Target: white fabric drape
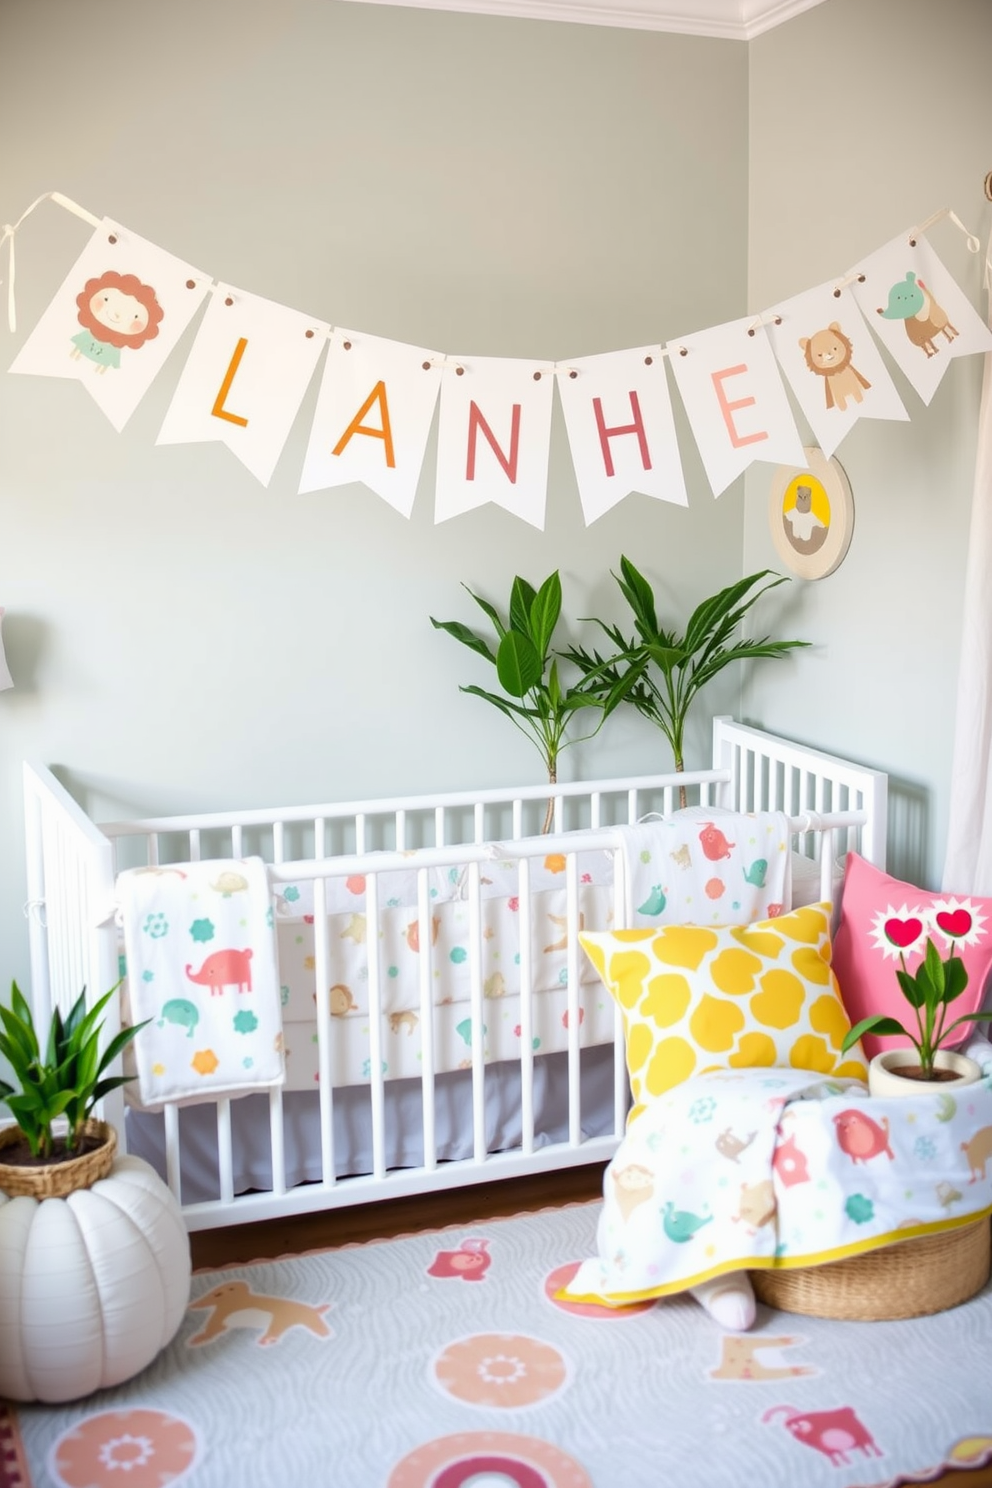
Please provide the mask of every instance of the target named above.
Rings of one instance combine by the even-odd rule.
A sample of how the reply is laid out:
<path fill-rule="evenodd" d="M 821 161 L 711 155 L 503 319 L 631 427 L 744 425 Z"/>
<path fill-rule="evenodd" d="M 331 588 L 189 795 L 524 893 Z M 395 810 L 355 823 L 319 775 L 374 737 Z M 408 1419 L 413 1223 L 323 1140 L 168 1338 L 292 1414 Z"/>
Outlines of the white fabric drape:
<path fill-rule="evenodd" d="M 965 587 L 964 616 L 957 700 L 948 837 L 942 885 L 946 892 L 992 895 L 992 353 L 986 353 L 979 421 L 974 490 Z M 990 318 L 992 322 L 992 246 L 990 242 L 985 271 L 986 288 L 990 293 Z"/>

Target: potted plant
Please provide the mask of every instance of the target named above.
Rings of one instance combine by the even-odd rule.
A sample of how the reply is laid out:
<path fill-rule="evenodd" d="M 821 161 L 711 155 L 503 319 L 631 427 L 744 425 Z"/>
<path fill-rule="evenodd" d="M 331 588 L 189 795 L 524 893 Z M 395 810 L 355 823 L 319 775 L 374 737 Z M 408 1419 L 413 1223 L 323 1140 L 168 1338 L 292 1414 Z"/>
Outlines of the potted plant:
<path fill-rule="evenodd" d="M 0 1099 L 5 1101 L 16 1124 L 0 1132 L 0 1189 L 8 1194 L 50 1195 L 88 1185 L 110 1170 L 117 1146 L 114 1129 L 91 1115 L 99 1100 L 134 1076 L 103 1076 L 106 1069 L 145 1024 L 122 1029 L 101 1053 L 102 1013 L 119 988 L 119 983 L 87 1010 L 84 989 L 64 1020 L 58 1007 L 53 1012 L 43 1055 L 29 1004 L 14 981 L 9 1008 L 0 1006 L 0 1051 L 18 1083 L 15 1087 L 0 1078 Z"/>
<path fill-rule="evenodd" d="M 843 1040 L 842 1048 L 845 1052 L 865 1034 L 901 1035 L 909 1040 L 909 1047 L 882 1050 L 869 1063 L 869 1091 L 875 1095 L 918 1095 L 921 1085 L 970 1085 L 983 1077 L 980 1065 L 971 1058 L 945 1046 L 954 1030 L 969 1022 L 988 1021 L 990 1014 L 982 1011 L 962 1015 L 947 1024 L 948 1009 L 968 985 L 968 970 L 955 951 L 955 940 L 951 934 L 949 955 L 943 959 L 932 938 L 927 936 L 926 953 L 913 973 L 908 970 L 904 953 L 899 952 L 900 966 L 896 971 L 899 987 L 914 1016 L 911 1029 L 892 1016 L 877 1014 L 866 1017 L 853 1026 Z"/>
<path fill-rule="evenodd" d="M 14 982 L 9 1007 L 0 1007 L 0 1051 L 18 1084 L 0 1081 L 0 1092 L 16 1122 L 0 1130 L 0 1294 L 8 1303 L 0 1312 L 0 1397 L 21 1401 L 63 1402 L 118 1384 L 144 1369 L 179 1330 L 188 1303 L 191 1266 L 189 1240 L 178 1201 L 147 1161 L 118 1154 L 115 1128 L 91 1115 L 98 1100 L 133 1077 L 104 1073 L 145 1024 L 125 1028 L 101 1048 L 104 1011 L 116 985 L 87 1011 L 84 991 L 65 1018 L 56 1009 L 42 1047 L 29 1005 Z"/>
<path fill-rule="evenodd" d="M 684 734 L 689 709 L 698 691 L 731 662 L 783 656 L 790 650 L 810 644 L 801 640 L 732 640 L 734 632 L 760 596 L 788 579 L 766 570 L 745 577 L 698 604 L 681 633 L 660 623 L 651 585 L 628 558 L 620 556 L 620 574 L 613 574 L 632 612 L 636 635 L 628 638 L 619 627 L 591 617 L 613 643 L 616 652 L 604 659 L 597 651 L 574 647 L 563 654 L 581 670 L 585 682 L 603 695 L 627 701 L 662 730 L 671 746 L 676 772 L 684 770 Z M 680 805 L 686 806 L 685 789 L 680 793 Z"/>
<path fill-rule="evenodd" d="M 498 641 L 495 650 L 490 642 L 459 621 L 430 620 L 435 629 L 443 630 L 494 665 L 502 695 L 473 684 L 462 686 L 460 690 L 483 698 L 497 708 L 537 744 L 551 785 L 556 784 L 558 756 L 567 743 L 566 733 L 575 713 L 592 709 L 598 715 L 594 726 L 582 739 L 593 737 L 636 679 L 635 672 L 604 683 L 600 667 L 585 666 L 580 681 L 574 686 L 564 685 L 550 644 L 561 613 L 562 597 L 559 573 L 555 571 L 536 589 L 519 575 L 513 579 L 506 619 L 485 599 L 463 585 L 491 622 Z M 550 830 L 553 802 L 549 800 L 543 831 Z"/>

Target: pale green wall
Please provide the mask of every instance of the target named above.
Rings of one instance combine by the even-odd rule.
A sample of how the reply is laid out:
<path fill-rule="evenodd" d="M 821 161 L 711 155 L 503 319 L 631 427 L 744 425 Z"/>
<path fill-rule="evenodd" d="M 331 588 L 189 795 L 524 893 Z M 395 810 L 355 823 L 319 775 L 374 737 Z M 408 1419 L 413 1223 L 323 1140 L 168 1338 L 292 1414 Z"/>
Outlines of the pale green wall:
<path fill-rule="evenodd" d="M 340 325 L 459 353 L 565 358 L 654 342 L 744 314 L 747 288 L 747 49 L 744 43 L 316 0 L 3 0 L 0 20 L 0 220 L 13 220 L 39 192 L 56 189 L 224 280 Z M 540 779 L 536 753 L 484 703 L 458 693 L 458 683 L 490 680 L 483 665 L 429 625 L 428 615 L 475 619 L 461 581 L 502 603 L 516 571 L 534 580 L 560 567 L 569 614 L 619 613 L 609 569 L 625 551 L 650 575 L 673 616 L 741 572 L 743 481 L 715 504 L 687 429 L 680 427 L 691 502 L 688 510 L 634 496 L 586 530 L 559 413 L 555 419 L 547 528 L 544 533 L 488 508 L 434 527 L 431 453 L 410 523 L 362 488 L 295 496 L 313 392 L 268 492 L 221 446 L 154 446 L 181 360 L 176 358 L 119 435 L 75 382 L 0 375 L 0 602 L 9 610 L 4 632 L 17 690 L 0 695 L 0 979 L 27 976 L 20 769 L 24 756 L 58 765 L 86 803 L 111 796 L 145 811 L 281 802 Z M 18 234 L 18 332 L 0 331 L 0 355 L 6 368 L 87 240 L 90 229 L 49 203 Z M 615 722 L 562 769 L 587 775 L 670 765 L 663 741 L 639 721 Z M 736 709 L 735 685 L 711 694 L 713 708 Z M 690 746 L 701 759 L 708 731 L 701 717 Z"/>
<path fill-rule="evenodd" d="M 992 166 L 992 4 L 987 0 L 829 0 L 749 45 L 750 186 L 749 307 L 755 310 L 841 275 L 866 254 L 947 206 L 981 239 L 982 254 L 969 254 L 962 234 L 946 219 L 930 230 L 929 241 L 979 310 L 985 310 L 980 274 L 992 220 L 982 181 Z M 982 357 L 956 359 L 927 409 L 896 368 L 893 372 L 911 422 L 861 421 L 835 452 L 852 485 L 856 518 L 850 555 L 833 576 L 804 586 L 796 598 L 804 635 L 818 643 L 784 683 L 774 666 L 756 674 L 745 696 L 745 712 L 763 723 L 883 768 L 894 777 L 890 867 L 931 887 L 939 886 L 945 849 L 955 702 Z M 747 478 L 744 562 L 747 569 L 776 563 L 768 528 L 769 466 L 755 466 Z"/>

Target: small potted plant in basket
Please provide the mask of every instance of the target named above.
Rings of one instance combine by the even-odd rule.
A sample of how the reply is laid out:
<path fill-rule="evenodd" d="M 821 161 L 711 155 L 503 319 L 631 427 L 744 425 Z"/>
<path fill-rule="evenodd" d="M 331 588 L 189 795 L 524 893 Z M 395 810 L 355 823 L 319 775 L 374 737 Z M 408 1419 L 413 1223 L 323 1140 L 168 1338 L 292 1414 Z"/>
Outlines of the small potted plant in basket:
<path fill-rule="evenodd" d="M 54 1009 L 43 1053 L 29 1004 L 14 981 L 9 1007 L 0 1006 L 0 1054 L 8 1062 L 17 1084 L 0 1079 L 0 1099 L 5 1101 L 16 1124 L 0 1130 L 0 1190 L 10 1195 L 58 1196 L 90 1185 L 110 1171 L 116 1151 L 116 1133 L 110 1125 L 91 1116 L 95 1106 L 106 1095 L 134 1077 L 125 1075 L 104 1076 L 104 1072 L 145 1024 L 122 1029 L 101 1052 L 102 1012 L 118 990 L 119 982 L 87 1011 L 85 989 L 64 1019 L 59 1009 Z"/>
<path fill-rule="evenodd" d="M 865 1034 L 903 1035 L 911 1046 L 884 1050 L 873 1057 L 869 1064 L 869 1090 L 872 1095 L 916 1095 L 923 1086 L 970 1085 L 982 1078 L 982 1068 L 974 1059 L 946 1046 L 954 1030 L 969 1022 L 989 1021 L 989 1011 L 964 1014 L 947 1023 L 949 1006 L 962 995 L 968 984 L 968 971 L 955 949 L 953 936 L 947 958 L 942 957 L 932 938 L 927 936 L 925 955 L 913 973 L 908 970 L 903 952 L 899 953 L 900 967 L 895 971 L 899 986 L 914 1016 L 912 1028 L 892 1016 L 877 1014 L 866 1017 L 853 1026 L 843 1040 L 842 1048 L 845 1052 Z"/>

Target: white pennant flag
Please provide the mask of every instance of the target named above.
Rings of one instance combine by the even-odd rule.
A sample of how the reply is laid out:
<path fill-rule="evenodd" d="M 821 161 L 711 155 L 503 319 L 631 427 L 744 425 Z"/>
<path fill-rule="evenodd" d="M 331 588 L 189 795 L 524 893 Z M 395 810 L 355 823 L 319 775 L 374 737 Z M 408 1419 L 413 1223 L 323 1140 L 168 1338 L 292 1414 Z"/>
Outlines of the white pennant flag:
<path fill-rule="evenodd" d="M 436 523 L 491 502 L 543 530 L 546 503 L 554 377 L 553 369 L 527 360 L 483 357 L 459 358 L 448 355 L 444 360 L 440 394 L 435 507 Z"/>
<path fill-rule="evenodd" d="M 750 317 L 693 334 L 667 346 L 669 360 L 714 496 L 719 496 L 755 459 L 777 463 L 803 464 L 803 448 L 778 367 L 762 325 Z"/>
<path fill-rule="evenodd" d="M 330 326 L 277 303 L 219 284 L 215 289 L 156 442 L 160 444 L 217 441 L 224 442 L 264 486 L 270 480 L 329 334 Z"/>
<path fill-rule="evenodd" d="M 121 431 L 199 308 L 212 283 L 211 278 L 116 223 L 103 219 L 9 369 L 13 372 L 80 380 L 117 431 Z"/>
<path fill-rule="evenodd" d="M 684 506 L 688 503 L 661 348 L 654 346 L 598 355 L 559 365 L 559 390 L 585 522 L 588 527 L 633 491 Z"/>
<path fill-rule="evenodd" d="M 906 421 L 909 417 L 853 297 L 847 289 L 828 283 L 774 307 L 768 332 L 778 361 L 808 419 L 821 450 L 828 459 L 856 421 L 862 417 Z"/>
<path fill-rule="evenodd" d="M 299 489 L 301 494 L 361 481 L 408 519 L 411 515 L 437 400 L 441 369 L 439 359 L 430 351 L 386 339 L 336 328 L 329 346 Z"/>
<path fill-rule="evenodd" d="M 918 232 L 907 232 L 876 251 L 857 267 L 852 293 L 871 327 L 926 405 L 930 402 L 952 358 L 992 349 L 992 333 L 926 240 Z"/>

